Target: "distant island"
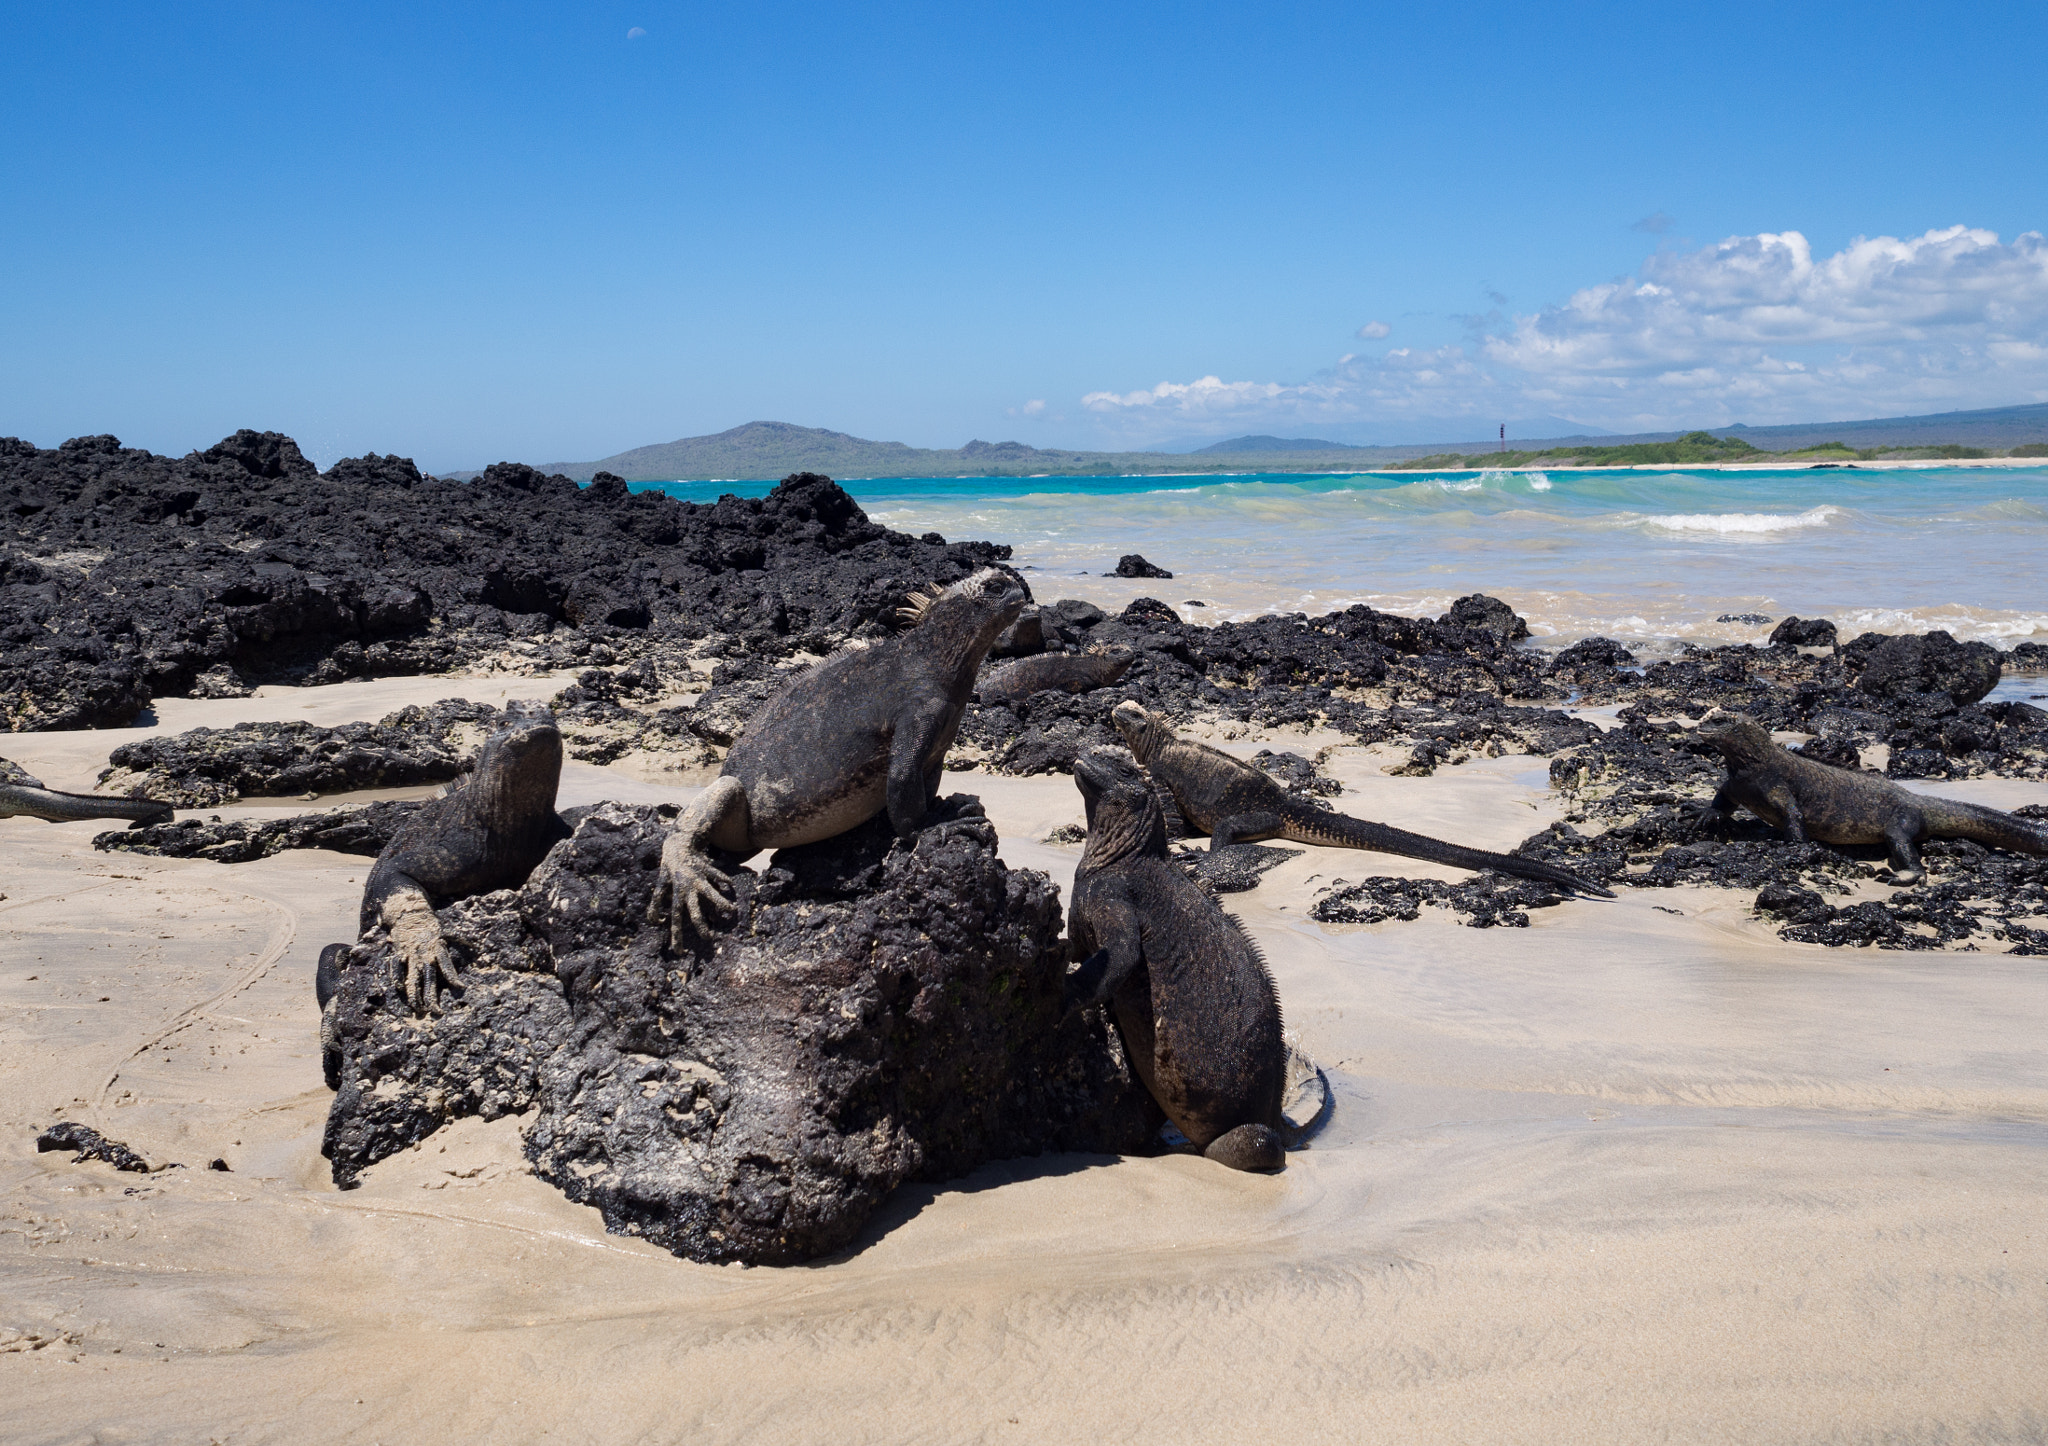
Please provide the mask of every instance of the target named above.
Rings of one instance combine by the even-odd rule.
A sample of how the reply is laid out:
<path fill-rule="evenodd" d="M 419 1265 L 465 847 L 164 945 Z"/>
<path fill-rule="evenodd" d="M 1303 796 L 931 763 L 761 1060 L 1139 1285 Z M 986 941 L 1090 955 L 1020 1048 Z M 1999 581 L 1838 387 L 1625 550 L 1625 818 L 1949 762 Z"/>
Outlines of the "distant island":
<path fill-rule="evenodd" d="M 925 449 L 781 422 L 756 421 L 716 434 L 639 447 L 593 461 L 547 463 L 543 469 L 586 481 L 602 470 L 632 481 L 696 480 L 771 480 L 804 470 L 843 479 L 978 476 L 992 477 L 1273 472 L 1305 473 L 1530 466 L 1691 464 L 1772 459 L 1819 461 L 2048 455 L 2048 403 L 1970 411 L 1837 422 L 1628 435 L 1570 436 L 1517 442 L 1513 451 L 1475 451 L 1443 445 L 1359 446 L 1317 439 L 1251 435 L 1220 441 L 1190 453 L 1080 451 L 1038 448 L 1019 442 L 971 441 L 958 449 Z M 463 479 L 475 472 L 444 474 Z"/>

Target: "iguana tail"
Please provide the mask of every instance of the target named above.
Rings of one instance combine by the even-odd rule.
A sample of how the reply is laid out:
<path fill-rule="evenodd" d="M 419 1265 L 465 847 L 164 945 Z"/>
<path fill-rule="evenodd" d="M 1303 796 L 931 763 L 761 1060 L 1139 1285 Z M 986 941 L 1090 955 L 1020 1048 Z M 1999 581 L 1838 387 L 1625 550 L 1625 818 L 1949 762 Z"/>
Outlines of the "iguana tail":
<path fill-rule="evenodd" d="M 1464 847 L 1385 825 L 1340 814 L 1303 809 L 1286 817 L 1285 837 L 1296 842 L 1371 850 L 1421 859 L 1476 871 L 1490 870 L 1544 882 L 1577 893 L 1614 898 L 1612 891 L 1565 869 L 1535 860 Z"/>
<path fill-rule="evenodd" d="M 1967 839 L 1988 846 L 2035 855 L 2048 855 L 2048 825 L 1990 808 L 1944 798 L 1925 797 L 1916 799 L 1930 837 Z"/>
<path fill-rule="evenodd" d="M 153 800 L 79 794 L 9 783 L 0 783 L 0 817 L 25 815 L 53 822 L 114 818 L 132 820 L 138 825 L 168 822 L 175 816 L 171 805 Z"/>

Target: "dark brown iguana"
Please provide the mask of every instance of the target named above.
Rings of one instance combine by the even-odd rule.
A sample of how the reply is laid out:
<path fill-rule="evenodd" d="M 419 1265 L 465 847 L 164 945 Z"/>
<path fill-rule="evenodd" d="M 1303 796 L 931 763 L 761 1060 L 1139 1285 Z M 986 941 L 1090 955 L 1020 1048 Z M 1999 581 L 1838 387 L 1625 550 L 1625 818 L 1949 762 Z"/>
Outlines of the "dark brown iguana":
<path fill-rule="evenodd" d="M 1112 685 L 1130 669 L 1136 656 L 1129 648 L 1117 647 L 1078 654 L 1045 653 L 1007 663 L 990 671 L 977 687 L 977 700 L 984 705 L 1020 703 L 1039 691 L 1054 690 L 1077 694 Z"/>
<path fill-rule="evenodd" d="M 1128 700 L 1112 710 L 1112 719 L 1151 778 L 1169 792 L 1189 835 L 1209 835 L 1212 853 L 1238 843 L 1280 838 L 1299 843 L 1379 851 L 1475 870 L 1490 870 L 1533 879 L 1575 892 L 1613 897 L 1612 891 L 1562 868 L 1534 860 L 1455 845 L 1393 827 L 1314 807 L 1290 797 L 1278 783 L 1254 766 L 1212 747 L 1176 737 L 1167 721 Z"/>
<path fill-rule="evenodd" d="M 422 808 L 400 828 L 377 858 L 366 883 L 359 916 L 359 936 L 382 922 L 405 966 L 404 993 L 415 1012 L 438 1011 L 441 984 L 461 985 L 434 912 L 437 907 L 474 894 L 521 886 L 553 846 L 571 831 L 555 810 L 563 755 L 560 733 L 551 721 L 517 723 L 487 740 L 467 781 Z M 322 951 L 316 975 L 316 993 L 323 1011 L 323 1044 L 329 1040 L 331 1022 L 325 1016 L 348 944 L 332 944 Z"/>
<path fill-rule="evenodd" d="M 898 836 L 915 834 L 939 785 L 944 763 L 988 648 L 1022 611 L 1027 595 L 1011 576 L 999 568 L 986 568 L 930 596 L 911 599 L 915 626 L 869 647 L 844 650 L 796 677 L 751 719 L 728 755 L 719 776 L 684 812 L 666 842 L 648 917 L 669 920 L 672 943 L 680 949 L 688 926 L 707 932 L 705 909 L 729 909 L 730 879 L 711 865 L 713 849 L 741 855 L 830 839 L 886 811 Z"/>
<path fill-rule="evenodd" d="M 126 819 L 137 827 L 168 822 L 174 817 L 173 806 L 153 800 L 71 793 L 44 788 L 38 780 L 8 761 L 0 758 L 0 818 L 27 816 L 53 822 L 66 822 L 90 819 Z"/>
<path fill-rule="evenodd" d="M 1815 841 L 1841 845 L 1889 844 L 1895 884 L 1911 885 L 1925 878 L 1918 845 L 1935 838 L 1957 838 L 2027 854 L 2048 855 L 2048 828 L 1990 808 L 1909 791 L 1883 777 L 1842 768 L 1795 754 L 1777 745 L 1763 727 L 1743 715 L 1715 709 L 1702 718 L 1696 735 L 1723 755 L 1729 775 L 1703 811 L 1709 816 L 1725 815 L 1742 806 L 1793 842 Z"/>
<path fill-rule="evenodd" d="M 1068 999 L 1076 1005 L 1110 1001 L 1127 1056 L 1171 1122 L 1209 1158 L 1242 1170 L 1276 1169 L 1285 1164 L 1281 1114 L 1287 1062 L 1278 995 L 1260 952 L 1235 920 L 1168 858 L 1162 808 L 1151 786 L 1122 750 L 1094 749 L 1077 758 L 1073 774 L 1084 801 L 1090 833 L 1075 878 L 1069 929 L 1070 957 L 1084 960 L 1068 978 Z"/>

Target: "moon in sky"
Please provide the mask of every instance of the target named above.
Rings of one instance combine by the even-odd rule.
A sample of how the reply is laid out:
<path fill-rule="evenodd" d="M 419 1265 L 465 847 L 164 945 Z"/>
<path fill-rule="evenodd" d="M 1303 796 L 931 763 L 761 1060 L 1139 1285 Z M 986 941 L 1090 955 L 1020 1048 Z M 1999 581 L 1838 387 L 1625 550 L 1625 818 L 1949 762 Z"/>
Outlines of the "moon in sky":
<path fill-rule="evenodd" d="M 629 29 L 627 33 L 627 39 L 632 40 L 643 38 L 648 34 L 644 28 L 635 26 Z"/>

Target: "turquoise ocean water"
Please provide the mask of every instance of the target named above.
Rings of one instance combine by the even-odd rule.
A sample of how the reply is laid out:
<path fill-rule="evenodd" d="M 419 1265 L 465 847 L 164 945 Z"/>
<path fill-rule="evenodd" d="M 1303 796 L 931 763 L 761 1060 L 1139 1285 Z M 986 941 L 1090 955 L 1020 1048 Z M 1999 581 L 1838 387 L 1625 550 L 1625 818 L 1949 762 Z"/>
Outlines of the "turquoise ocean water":
<path fill-rule="evenodd" d="M 1508 599 L 1546 641 L 1600 634 L 1651 645 L 1761 638 L 1767 626 L 1717 620 L 1727 614 L 1830 616 L 1848 632 L 1934 629 L 2002 644 L 2048 640 L 2048 466 L 1752 471 L 1515 471 L 1328 475 L 856 480 L 844 484 L 875 520 L 904 531 L 1007 542 L 1039 597 L 1083 596 L 1110 606 L 1144 594 L 1166 599 L 1192 619 L 1238 617 L 1271 610 L 1321 612 L 1359 601 L 1398 612 L 1438 612 L 1459 594 L 1482 591 Z M 692 501 L 765 493 L 772 483 L 686 482 L 643 484 Z M 1100 576 L 1131 551 L 1173 571 L 1175 579 L 1139 583 Z"/>

